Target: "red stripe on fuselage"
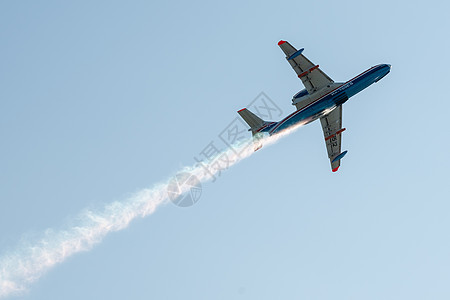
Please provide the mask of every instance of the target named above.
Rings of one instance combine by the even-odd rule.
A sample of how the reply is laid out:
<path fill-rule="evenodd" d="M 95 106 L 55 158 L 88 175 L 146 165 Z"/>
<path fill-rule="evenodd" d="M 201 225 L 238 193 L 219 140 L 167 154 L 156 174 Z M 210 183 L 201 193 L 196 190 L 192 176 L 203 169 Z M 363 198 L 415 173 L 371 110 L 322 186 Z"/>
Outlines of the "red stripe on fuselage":
<path fill-rule="evenodd" d="M 269 126 L 275 123 L 276 122 L 272 122 L 264 126 L 257 130 L 257 132 L 259 132 Z"/>

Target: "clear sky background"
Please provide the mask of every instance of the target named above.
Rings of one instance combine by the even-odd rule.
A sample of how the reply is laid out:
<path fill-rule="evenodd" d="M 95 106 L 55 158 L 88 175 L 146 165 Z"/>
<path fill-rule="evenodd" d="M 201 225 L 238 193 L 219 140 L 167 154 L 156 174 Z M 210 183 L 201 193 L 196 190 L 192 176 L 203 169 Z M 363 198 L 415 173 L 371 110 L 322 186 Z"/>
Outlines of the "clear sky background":
<path fill-rule="evenodd" d="M 148 218 L 136 220 L 125 230 L 108 235 L 94 250 L 74 255 L 39 279 L 22 299 L 450 299 L 450 220 L 448 87 L 449 51 L 448 29 L 450 25 L 448 1 L 219 1 L 126 1 L 2 1 L 0 5 L 0 255 L 14 250 L 21 239 L 33 239 L 47 228 L 59 228 L 86 207 L 100 207 L 167 178 L 183 166 L 194 164 L 194 157 L 237 116 L 236 112 L 263 91 L 287 114 L 293 111 L 290 97 L 303 87 L 276 44 L 281 38 L 289 41 L 336 81 L 345 81 L 374 65 L 387 62 L 393 66 L 390 75 L 353 98 L 344 105 L 343 150 L 349 150 L 338 173 L 331 173 L 319 121 L 308 125 L 276 144 L 265 148 L 222 174 L 216 182 L 204 184 L 201 200 L 189 209 L 166 204 Z"/>

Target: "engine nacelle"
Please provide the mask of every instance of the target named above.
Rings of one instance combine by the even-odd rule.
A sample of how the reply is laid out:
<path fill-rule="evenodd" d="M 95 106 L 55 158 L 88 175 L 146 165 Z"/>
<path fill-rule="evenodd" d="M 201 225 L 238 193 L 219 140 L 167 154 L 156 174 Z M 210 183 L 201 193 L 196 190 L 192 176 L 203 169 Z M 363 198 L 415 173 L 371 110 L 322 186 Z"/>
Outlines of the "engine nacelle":
<path fill-rule="evenodd" d="M 292 101 L 294 106 L 296 102 L 298 102 L 299 99 L 304 97 L 305 96 L 309 96 L 309 94 L 306 89 L 304 89 L 300 91 L 294 95 Z"/>
<path fill-rule="evenodd" d="M 307 89 L 303 89 L 292 97 L 292 105 L 294 105 L 298 103 L 300 101 L 304 99 L 301 99 L 309 96 Z"/>
<path fill-rule="evenodd" d="M 303 103 L 308 103 L 309 101 L 307 100 L 311 97 L 305 88 L 294 95 L 292 101 L 292 105 L 295 105 L 297 108 L 298 109 L 303 106 Z"/>
<path fill-rule="evenodd" d="M 343 83 L 337 82 L 333 82 L 335 83 L 331 83 L 317 91 L 314 92 L 311 96 L 306 89 L 303 89 L 293 96 L 292 103 L 292 104 L 296 106 L 297 110 L 301 109 L 305 107 L 321 97 L 343 85 Z M 345 103 L 345 101 L 347 99 L 343 99 Z"/>

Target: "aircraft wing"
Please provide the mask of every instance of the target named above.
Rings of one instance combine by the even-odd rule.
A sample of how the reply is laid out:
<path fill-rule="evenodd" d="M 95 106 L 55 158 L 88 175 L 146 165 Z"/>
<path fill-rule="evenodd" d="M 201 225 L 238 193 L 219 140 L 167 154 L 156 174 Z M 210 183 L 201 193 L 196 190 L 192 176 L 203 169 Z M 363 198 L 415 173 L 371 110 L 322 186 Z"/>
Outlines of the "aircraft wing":
<path fill-rule="evenodd" d="M 323 131 L 328 154 L 330 160 L 332 171 L 335 172 L 337 171 L 340 165 L 340 161 L 345 155 L 348 151 L 341 152 L 341 133 L 346 130 L 342 126 L 342 104 L 328 114 L 320 118 L 321 123 Z"/>
<path fill-rule="evenodd" d="M 334 81 L 321 70 L 320 71 L 319 65 L 315 65 L 308 59 L 302 54 L 303 48 L 299 50 L 295 49 L 292 45 L 285 41 L 280 41 L 278 44 L 285 54 L 288 61 L 298 76 L 302 81 L 305 87 L 309 94 L 312 94 L 318 90 L 326 86 Z"/>

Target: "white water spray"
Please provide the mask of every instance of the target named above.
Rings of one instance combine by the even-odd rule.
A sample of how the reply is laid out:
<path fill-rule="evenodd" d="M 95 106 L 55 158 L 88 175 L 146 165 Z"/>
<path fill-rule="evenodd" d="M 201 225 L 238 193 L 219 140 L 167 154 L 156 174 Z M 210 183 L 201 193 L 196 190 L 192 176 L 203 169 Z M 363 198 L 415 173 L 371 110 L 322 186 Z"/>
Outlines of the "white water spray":
<path fill-rule="evenodd" d="M 0 257 L 0 298 L 24 292 L 30 284 L 35 281 L 55 265 L 62 262 L 70 256 L 78 252 L 90 250 L 95 244 L 100 242 L 108 233 L 124 229 L 137 217 L 144 217 L 151 214 L 160 206 L 170 201 L 166 190 L 170 180 L 155 185 L 149 189 L 143 189 L 124 201 L 117 201 L 106 205 L 102 211 L 95 212 L 91 210 L 84 210 L 77 219 L 78 223 L 66 229 L 55 230 L 49 229 L 45 231 L 43 237 L 33 244 L 21 245 L 13 252 Z M 213 164 L 215 160 L 226 154 L 228 161 L 226 165 L 217 164 L 207 172 L 200 166 L 196 165 L 182 169 L 178 172 L 188 172 L 197 177 L 200 182 L 208 181 L 216 174 L 228 168 L 254 153 L 252 140 L 243 141 L 231 148 L 225 150 L 217 155 L 209 164 Z M 263 143 L 266 147 L 275 142 L 281 137 L 289 134 L 302 125 L 302 123 L 275 136 L 264 138 Z M 181 192 L 186 192 L 189 187 L 185 186 Z"/>

